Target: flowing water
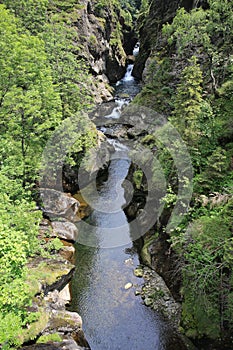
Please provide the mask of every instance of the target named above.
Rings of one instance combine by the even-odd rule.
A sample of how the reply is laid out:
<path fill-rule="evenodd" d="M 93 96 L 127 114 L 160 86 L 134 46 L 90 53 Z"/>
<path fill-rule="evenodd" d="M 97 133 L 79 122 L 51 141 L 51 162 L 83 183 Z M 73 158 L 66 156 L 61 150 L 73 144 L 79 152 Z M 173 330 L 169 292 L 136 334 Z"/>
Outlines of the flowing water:
<path fill-rule="evenodd" d="M 139 263 L 138 257 L 131 241 L 131 234 L 127 220 L 122 207 L 125 203 L 124 192 L 122 184 L 127 174 L 130 164 L 126 147 L 115 140 L 109 140 L 115 149 L 113 156 L 108 169 L 108 179 L 99 186 L 98 191 L 100 203 L 112 203 L 108 213 L 100 210 L 94 210 L 89 219 L 89 229 L 96 240 L 96 247 L 90 247 L 76 243 L 77 270 L 72 282 L 72 310 L 79 312 L 82 317 L 84 332 L 92 350 L 168 350 L 167 344 L 169 328 L 155 312 L 143 305 L 140 296 L 135 296 L 135 292 L 143 284 L 143 280 L 134 276 L 133 271 Z M 131 75 L 133 66 L 129 64 L 125 77 L 116 84 L 116 101 L 117 105 L 106 118 L 118 119 L 120 115 L 122 107 L 126 104 L 139 92 L 140 88 L 138 84 Z M 81 232 L 82 235 L 90 234 L 90 232 Z"/>

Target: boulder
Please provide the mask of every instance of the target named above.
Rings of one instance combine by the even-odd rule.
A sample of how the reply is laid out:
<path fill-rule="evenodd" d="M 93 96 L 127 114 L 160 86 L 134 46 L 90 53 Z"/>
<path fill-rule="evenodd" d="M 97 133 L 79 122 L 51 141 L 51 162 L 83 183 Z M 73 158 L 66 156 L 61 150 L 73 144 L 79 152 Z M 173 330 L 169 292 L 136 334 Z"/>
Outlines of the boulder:
<path fill-rule="evenodd" d="M 46 215 L 51 218 L 52 217 L 63 217 L 70 221 L 78 221 L 77 212 L 78 214 L 79 203 L 76 199 L 71 196 L 71 194 L 65 193 L 51 189 L 43 188 L 39 191 L 41 192 L 41 196 L 43 203 L 43 210 L 45 214 Z"/>
<path fill-rule="evenodd" d="M 74 246 L 65 246 L 60 249 L 59 254 L 65 259 L 72 263 L 74 263 L 74 258 L 75 250 Z"/>
<path fill-rule="evenodd" d="M 43 332 L 44 334 L 49 333 L 56 332 L 60 332 L 66 334 L 71 334 L 74 332 L 78 332 L 82 327 L 82 320 L 79 314 L 75 312 L 71 312 L 66 310 L 57 310 L 53 309 L 50 315 L 50 319 L 45 330 Z"/>
<path fill-rule="evenodd" d="M 70 339 L 69 340 L 65 340 L 61 342 L 57 342 L 41 344 L 36 344 L 28 346 L 26 346 L 20 349 L 21 350 L 81 350 L 90 349 L 88 348 L 79 346 L 74 340 Z"/>
<path fill-rule="evenodd" d="M 180 320 L 181 312 L 181 305 L 177 302 L 176 302 L 167 286 L 161 276 L 157 274 L 154 270 L 150 269 L 149 267 L 143 266 L 142 271 L 143 269 L 143 277 L 145 281 L 144 285 L 141 291 L 141 295 L 145 305 L 152 308 L 154 310 L 161 313 L 167 320 L 171 321 L 175 329 L 178 329 Z"/>
<path fill-rule="evenodd" d="M 67 284 L 59 293 L 59 298 L 60 298 L 66 302 L 67 302 L 67 303 L 71 301 L 71 297 L 69 285 Z"/>
<path fill-rule="evenodd" d="M 57 237 L 71 242 L 76 242 L 76 241 L 78 237 L 78 230 L 75 224 L 71 222 L 67 221 L 54 221 L 50 223 L 52 224 L 53 232 L 52 234 Z"/>

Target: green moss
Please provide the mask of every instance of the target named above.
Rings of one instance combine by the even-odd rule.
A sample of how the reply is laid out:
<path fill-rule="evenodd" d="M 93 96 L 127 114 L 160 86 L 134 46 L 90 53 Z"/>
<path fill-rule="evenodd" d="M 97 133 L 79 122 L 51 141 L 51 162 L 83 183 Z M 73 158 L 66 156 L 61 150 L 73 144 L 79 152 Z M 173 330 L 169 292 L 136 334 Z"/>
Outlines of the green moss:
<path fill-rule="evenodd" d="M 46 327 L 49 320 L 49 314 L 45 313 L 44 310 L 41 310 L 37 315 L 38 319 L 34 322 L 29 325 L 27 329 L 23 329 L 21 334 L 19 336 L 21 343 L 24 343 L 35 339 L 45 328 Z"/>
<path fill-rule="evenodd" d="M 133 181 L 137 189 L 140 189 L 142 182 L 143 177 L 143 173 L 142 170 L 136 170 L 133 175 Z"/>
<path fill-rule="evenodd" d="M 155 300 L 160 299 L 158 298 L 163 298 L 165 295 L 164 291 L 162 290 L 155 290 L 149 297 Z"/>
<path fill-rule="evenodd" d="M 48 245 L 47 243 L 46 247 L 50 253 L 51 252 L 53 251 L 57 252 L 64 246 L 60 239 L 57 237 L 48 242 Z"/>
<path fill-rule="evenodd" d="M 106 19 L 105 18 L 97 17 L 96 18 L 98 21 L 102 29 L 104 30 L 106 23 Z"/>
<path fill-rule="evenodd" d="M 98 42 L 96 37 L 93 33 L 92 36 L 91 34 L 89 38 L 89 42 L 94 48 L 98 43 Z"/>
<path fill-rule="evenodd" d="M 147 237 L 144 238 L 144 243 L 143 247 L 141 251 L 141 256 L 143 264 L 148 265 L 146 266 L 151 266 L 151 256 L 149 252 L 148 251 L 149 246 L 150 246 L 155 239 L 157 239 L 158 235 L 158 233 L 155 233 L 153 236 Z"/>
<path fill-rule="evenodd" d="M 41 262 L 39 262 L 37 266 L 31 266 L 29 265 L 27 280 L 27 282 L 29 285 L 30 289 L 30 293 L 32 297 L 36 294 L 40 292 L 40 288 L 41 284 L 46 285 L 51 285 L 64 275 L 68 273 L 73 266 L 74 265 L 68 264 L 64 265 L 65 260 L 64 260 L 59 257 L 59 260 L 54 260 L 54 261 L 50 259 L 46 260 L 42 260 Z M 36 261 L 35 264 L 36 265 Z"/>
<path fill-rule="evenodd" d="M 63 340 L 59 334 L 58 333 L 54 333 L 52 334 L 44 335 L 38 338 L 37 343 L 41 343 L 54 342 L 61 342 Z"/>

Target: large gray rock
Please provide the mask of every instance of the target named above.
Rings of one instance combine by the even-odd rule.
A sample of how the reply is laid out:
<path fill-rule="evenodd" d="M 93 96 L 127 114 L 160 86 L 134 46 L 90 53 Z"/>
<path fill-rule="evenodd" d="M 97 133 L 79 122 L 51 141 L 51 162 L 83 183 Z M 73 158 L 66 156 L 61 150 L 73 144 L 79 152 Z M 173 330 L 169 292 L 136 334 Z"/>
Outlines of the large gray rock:
<path fill-rule="evenodd" d="M 53 309 L 50 318 L 49 322 L 46 328 L 43 332 L 45 335 L 47 331 L 49 333 L 56 332 L 60 332 L 66 334 L 71 334 L 75 332 L 78 332 L 81 328 L 82 330 L 82 320 L 79 314 L 75 312 L 71 312 L 66 310 L 57 310 Z"/>
<path fill-rule="evenodd" d="M 51 223 L 53 231 L 52 235 L 53 235 L 61 239 L 63 239 L 72 242 L 76 242 L 78 237 L 78 230 L 76 226 L 76 225 L 71 222 L 67 221 L 55 221 Z"/>
<path fill-rule="evenodd" d="M 64 340 L 63 342 L 59 342 L 40 344 L 36 344 L 28 346 L 26 346 L 20 349 L 21 350 L 81 350 L 90 349 L 88 348 L 79 346 L 74 340 L 70 339 L 68 340 Z"/>
<path fill-rule="evenodd" d="M 41 196 L 43 203 L 43 209 L 45 214 L 50 217 L 63 217 L 71 221 L 77 221 L 77 216 L 79 205 L 80 205 L 78 201 L 71 196 L 70 194 L 57 191 L 53 189 L 42 188 L 40 191 L 41 192 Z"/>

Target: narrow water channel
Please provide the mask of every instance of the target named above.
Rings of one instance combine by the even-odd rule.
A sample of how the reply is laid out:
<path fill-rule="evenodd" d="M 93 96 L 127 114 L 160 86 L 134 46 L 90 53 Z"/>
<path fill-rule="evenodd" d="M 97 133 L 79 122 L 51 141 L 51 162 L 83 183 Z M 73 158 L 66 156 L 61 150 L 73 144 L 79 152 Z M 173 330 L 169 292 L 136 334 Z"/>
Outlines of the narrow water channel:
<path fill-rule="evenodd" d="M 108 179 L 101 184 L 98 190 L 100 200 L 114 204 L 109 213 L 94 210 L 89 219 L 92 235 L 96 237 L 96 247 L 85 246 L 77 243 L 76 248 L 77 270 L 72 282 L 72 310 L 77 311 L 82 316 L 84 332 L 92 350 L 168 350 L 167 343 L 169 328 L 153 310 L 143 305 L 141 298 L 135 295 L 144 281 L 134 276 L 133 271 L 139 263 L 138 257 L 130 238 L 131 234 L 127 220 L 122 207 L 125 202 L 124 191 L 121 185 L 126 177 L 130 164 L 126 149 L 123 157 L 124 146 L 117 141 L 113 141 L 115 148 L 115 152 L 108 168 Z M 133 68 L 130 64 L 124 78 L 116 84 L 116 100 L 117 106 L 107 118 L 117 118 L 123 104 L 127 103 L 139 92 L 140 87 L 131 74 Z M 109 235 L 105 234 L 109 227 Z M 121 150 L 121 156 L 116 155 Z M 80 232 L 81 236 L 87 232 Z M 121 245 L 115 244 L 120 241 Z M 122 229 L 117 230 L 118 226 Z M 106 246 L 110 248 L 102 248 Z"/>

